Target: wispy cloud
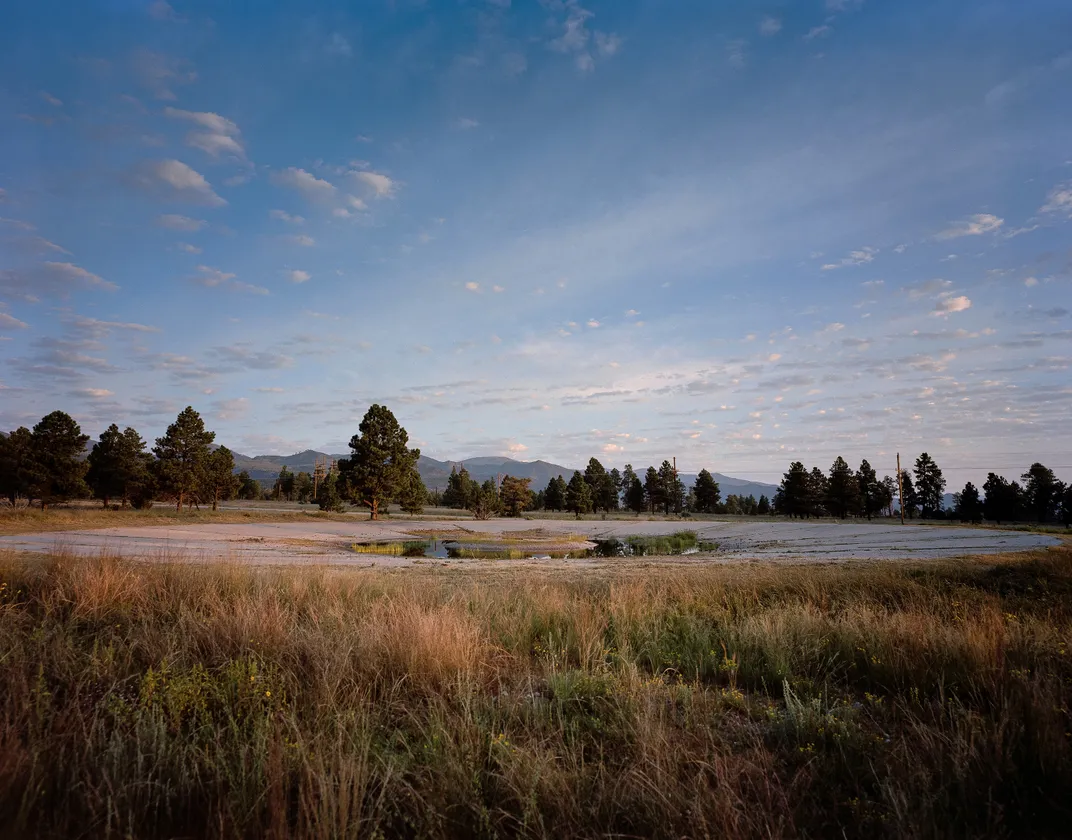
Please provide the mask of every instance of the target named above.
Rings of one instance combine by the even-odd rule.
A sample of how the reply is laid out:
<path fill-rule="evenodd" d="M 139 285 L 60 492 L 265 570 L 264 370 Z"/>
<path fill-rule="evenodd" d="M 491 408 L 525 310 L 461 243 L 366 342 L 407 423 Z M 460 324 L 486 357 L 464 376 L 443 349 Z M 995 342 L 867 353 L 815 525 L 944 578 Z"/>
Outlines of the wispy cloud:
<path fill-rule="evenodd" d="M 1062 213 L 1068 215 L 1072 215 L 1072 182 L 1067 182 L 1054 187 L 1048 194 L 1046 203 L 1040 208 L 1040 212 L 1049 213 Z"/>
<path fill-rule="evenodd" d="M 321 179 L 301 168 L 291 167 L 284 170 L 272 173 L 271 180 L 277 184 L 295 190 L 308 200 L 313 201 L 328 201 L 333 200 L 337 193 L 337 188 L 327 180 Z"/>
<path fill-rule="evenodd" d="M 760 34 L 766 37 L 770 37 L 779 33 L 782 29 L 782 19 L 770 15 L 766 15 L 760 20 L 759 29 Z"/>
<path fill-rule="evenodd" d="M 245 149 L 241 141 L 239 127 L 231 120 L 211 112 L 194 112 L 168 107 L 163 111 L 168 117 L 194 123 L 199 128 L 187 134 L 185 141 L 188 146 L 199 149 L 215 158 L 226 155 L 245 161 L 246 156 Z"/>
<path fill-rule="evenodd" d="M 165 214 L 157 217 L 156 222 L 158 226 L 174 230 L 186 232 L 195 232 L 200 230 L 207 226 L 207 221 L 196 219 L 182 215 L 174 214 Z"/>
<path fill-rule="evenodd" d="M 170 188 L 171 197 L 197 204 L 203 204 L 211 206 L 222 206 L 228 204 L 213 189 L 207 180 L 193 168 L 178 160 L 169 159 L 147 163 L 139 180 L 141 185 L 150 189 Z"/>
<path fill-rule="evenodd" d="M 967 236 L 976 236 L 997 231 L 1004 224 L 1004 220 L 992 214 L 976 214 L 965 219 L 954 223 L 949 227 L 935 234 L 934 238 L 938 240 L 945 240 Z"/>
<path fill-rule="evenodd" d="M 821 266 L 821 270 L 826 271 L 847 267 L 865 265 L 873 262 L 875 256 L 878 252 L 878 249 L 866 246 L 861 249 L 853 251 L 846 257 L 835 263 L 828 263 Z"/>

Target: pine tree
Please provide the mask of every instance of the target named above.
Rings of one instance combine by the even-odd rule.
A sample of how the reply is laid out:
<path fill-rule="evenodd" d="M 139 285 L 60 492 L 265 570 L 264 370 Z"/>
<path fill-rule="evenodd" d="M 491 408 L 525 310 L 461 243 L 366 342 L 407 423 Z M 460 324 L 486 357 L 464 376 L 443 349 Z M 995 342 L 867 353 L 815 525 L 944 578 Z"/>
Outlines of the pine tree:
<path fill-rule="evenodd" d="M 315 501 L 322 512 L 342 512 L 344 508 L 344 501 L 339 489 L 339 474 L 332 470 L 319 485 Z"/>
<path fill-rule="evenodd" d="M 532 479 L 505 476 L 499 489 L 501 502 L 507 516 L 514 517 L 518 516 L 531 505 L 533 494 L 529 487 Z"/>
<path fill-rule="evenodd" d="M 861 463 L 860 467 L 856 474 L 856 479 L 861 512 L 871 521 L 873 515 L 885 507 L 883 499 L 883 488 L 878 479 L 876 472 L 865 458 Z"/>
<path fill-rule="evenodd" d="M 1036 461 L 1021 477 L 1024 482 L 1024 495 L 1027 508 L 1040 524 L 1049 521 L 1057 515 L 1062 488 L 1053 471 Z"/>
<path fill-rule="evenodd" d="M 894 477 L 888 476 L 884 476 L 879 486 L 879 494 L 878 510 L 885 510 L 887 516 L 893 517 L 893 502 L 897 495 L 897 486 Z"/>
<path fill-rule="evenodd" d="M 285 464 L 281 468 L 274 486 L 273 494 L 277 500 L 284 499 L 291 502 L 295 484 L 295 476 Z"/>
<path fill-rule="evenodd" d="M 463 466 L 460 471 L 454 466 L 447 482 L 447 487 L 443 494 L 442 504 L 447 507 L 458 509 L 469 509 L 472 500 L 479 491 L 480 485 L 471 478 L 467 469 Z"/>
<path fill-rule="evenodd" d="M 592 508 L 591 492 L 580 471 L 575 471 L 568 484 L 566 494 L 566 509 L 579 517 L 583 514 L 591 512 Z"/>
<path fill-rule="evenodd" d="M 624 488 L 623 477 L 619 470 L 615 467 L 610 470 L 608 474 L 610 480 L 610 484 L 613 489 L 613 502 L 611 509 L 616 510 L 620 508 L 620 504 L 621 494 Z"/>
<path fill-rule="evenodd" d="M 261 489 L 260 482 L 252 478 L 247 471 L 244 470 L 239 473 L 238 478 L 239 489 L 238 490 L 238 498 L 245 500 L 256 500 L 260 498 L 261 494 Z"/>
<path fill-rule="evenodd" d="M 108 507 L 110 500 L 117 497 L 125 504 L 133 495 L 142 496 L 150 479 L 151 456 L 145 451 L 145 442 L 135 430 L 129 427 L 121 433 L 116 425 L 112 424 L 100 437 L 87 458 L 88 468 L 86 480 L 92 491 L 94 497 L 102 500 L 104 506 Z"/>
<path fill-rule="evenodd" d="M 925 451 L 915 461 L 915 488 L 924 518 L 931 518 L 937 516 L 942 509 L 943 495 L 946 483 L 941 471 L 937 464 Z"/>
<path fill-rule="evenodd" d="M 675 469 L 669 461 L 664 460 L 658 472 L 658 477 L 662 492 L 662 501 L 665 514 L 669 515 L 671 511 L 678 514 L 683 510 L 685 499 L 685 488 L 683 483 L 679 478 Z"/>
<path fill-rule="evenodd" d="M 544 506 L 546 510 L 557 511 L 564 510 L 566 502 L 565 497 L 564 481 L 560 475 L 558 477 L 550 479 L 544 493 Z"/>
<path fill-rule="evenodd" d="M 821 517 L 827 514 L 826 504 L 829 496 L 827 476 L 817 467 L 813 467 L 808 477 L 808 512 L 809 516 Z"/>
<path fill-rule="evenodd" d="M 638 515 L 645 510 L 645 494 L 643 484 L 635 472 L 631 464 L 626 464 L 622 478 L 625 507 Z"/>
<path fill-rule="evenodd" d="M 802 518 L 810 513 L 809 500 L 809 475 L 803 463 L 799 461 L 791 462 L 789 469 L 783 476 L 776 499 L 776 510 L 783 515 Z"/>
<path fill-rule="evenodd" d="M 32 432 L 23 426 L 0 439 L 0 494 L 7 498 L 13 509 L 19 498 L 26 498 L 28 503 L 32 500 L 31 496 L 35 482 L 37 467 L 34 457 L 33 440 Z"/>
<path fill-rule="evenodd" d="M 482 485 L 478 485 L 476 492 L 471 496 L 469 509 L 477 520 L 488 520 L 500 512 L 501 504 L 498 489 L 493 479 L 487 479 Z"/>
<path fill-rule="evenodd" d="M 961 492 L 954 494 L 954 513 L 963 522 L 969 522 L 976 523 L 982 520 L 982 504 L 978 490 L 969 480 Z"/>
<path fill-rule="evenodd" d="M 354 501 L 367 507 L 370 512 L 370 519 L 379 519 L 380 509 L 395 498 L 412 479 L 420 453 L 419 449 L 407 449 L 408 434 L 387 407 L 374 404 L 367 411 L 359 427 L 359 434 L 353 436 L 350 442 L 352 457 L 339 462 L 340 475 L 350 486 Z"/>
<path fill-rule="evenodd" d="M 87 496 L 90 492 L 83 478 L 88 466 L 83 456 L 89 436 L 82 434 L 80 427 L 70 416 L 61 411 L 55 411 L 42 418 L 32 431 L 32 448 L 34 496 L 39 499 L 43 510 L 50 504 Z"/>
<path fill-rule="evenodd" d="M 919 508 L 919 499 L 913 483 L 911 475 L 908 470 L 901 470 L 901 491 L 903 496 L 898 500 L 905 517 L 909 519 L 913 518 Z"/>
<path fill-rule="evenodd" d="M 169 426 L 165 435 L 157 440 L 153 451 L 157 459 L 157 469 L 162 489 L 176 498 L 176 510 L 180 512 L 188 497 L 195 496 L 203 481 L 203 474 L 210 452 L 210 446 L 215 438 L 215 433 L 206 431 L 203 420 L 193 408 L 188 406 L 178 416 L 175 422 Z"/>
<path fill-rule="evenodd" d="M 413 469 L 409 472 L 408 476 L 395 496 L 395 500 L 399 505 L 403 512 L 412 515 L 420 515 L 423 511 L 424 505 L 428 502 L 429 494 L 417 470 Z"/>
<path fill-rule="evenodd" d="M 837 518 L 844 519 L 857 513 L 860 508 L 860 488 L 859 483 L 848 464 L 842 457 L 838 456 L 833 463 L 829 471 L 825 497 L 827 510 Z"/>
<path fill-rule="evenodd" d="M 217 511 L 219 501 L 233 498 L 238 489 L 238 480 L 234 473 L 234 462 L 233 453 L 226 447 L 220 446 L 209 454 L 205 461 L 202 473 L 202 494 L 203 498 L 211 499 L 213 511 Z"/>
<path fill-rule="evenodd" d="M 653 466 L 649 466 L 646 471 L 643 484 L 645 497 L 645 502 L 647 509 L 651 514 L 664 504 L 664 492 L 658 472 Z"/>
<path fill-rule="evenodd" d="M 299 503 L 308 503 L 312 497 L 314 490 L 314 482 L 312 477 L 308 472 L 300 471 L 295 478 L 294 492 Z"/>
<path fill-rule="evenodd" d="M 771 505 L 770 501 L 766 495 L 761 495 L 757 507 L 757 515 L 766 516 L 771 513 Z"/>
<path fill-rule="evenodd" d="M 693 491 L 695 498 L 695 510 L 700 513 L 715 513 L 721 500 L 720 487 L 708 470 L 705 468 L 700 470 L 693 487 Z"/>

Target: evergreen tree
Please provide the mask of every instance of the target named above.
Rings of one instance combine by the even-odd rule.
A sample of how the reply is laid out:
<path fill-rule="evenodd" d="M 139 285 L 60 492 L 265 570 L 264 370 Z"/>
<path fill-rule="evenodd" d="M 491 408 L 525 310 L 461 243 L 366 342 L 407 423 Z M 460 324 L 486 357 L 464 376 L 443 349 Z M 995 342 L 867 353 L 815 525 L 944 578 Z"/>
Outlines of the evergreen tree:
<path fill-rule="evenodd" d="M 34 464 L 33 495 L 40 500 L 43 511 L 47 505 L 87 496 L 89 491 L 84 479 L 88 465 L 84 459 L 85 446 L 90 437 L 81 433 L 80 427 L 69 415 L 61 411 L 54 411 L 42 418 L 32 431 L 32 459 Z"/>
<path fill-rule="evenodd" d="M 178 416 L 175 422 L 169 426 L 164 436 L 156 440 L 154 450 L 159 481 L 163 490 L 176 498 L 177 511 L 181 511 L 188 498 L 195 495 L 202 484 L 203 474 L 210 452 L 210 446 L 215 438 L 215 433 L 206 431 L 203 420 L 193 408 L 188 406 Z"/>
<path fill-rule="evenodd" d="M 946 484 L 941 471 L 937 464 L 925 451 L 915 461 L 915 488 L 922 511 L 923 518 L 932 518 L 938 515 L 942 509 L 943 494 Z"/>
<path fill-rule="evenodd" d="M 888 476 L 884 476 L 879 486 L 879 493 L 878 510 L 885 510 L 887 516 L 893 517 L 893 502 L 897 495 L 897 486 L 894 477 Z"/>
<path fill-rule="evenodd" d="M 898 500 L 905 517 L 910 519 L 914 517 L 919 508 L 919 499 L 912 480 L 911 473 L 903 469 L 901 472 L 901 490 L 904 496 Z"/>
<path fill-rule="evenodd" d="M 673 513 L 679 513 L 683 510 L 685 501 L 685 488 L 672 464 L 665 459 L 658 472 L 658 479 L 662 489 L 662 498 L 665 514 Z"/>
<path fill-rule="evenodd" d="M 978 523 L 982 518 L 983 508 L 978 489 L 969 481 L 961 491 L 954 495 L 954 513 L 963 522 Z"/>
<path fill-rule="evenodd" d="M 454 466 L 448 479 L 447 486 L 442 498 L 442 504 L 447 507 L 458 509 L 469 509 L 472 501 L 479 492 L 480 485 L 471 478 L 467 469 L 463 466 L 460 471 Z"/>
<path fill-rule="evenodd" d="M 803 463 L 799 461 L 791 462 L 789 469 L 783 476 L 776 499 L 776 510 L 783 515 L 802 518 L 810 513 L 809 498 L 809 475 Z"/>
<path fill-rule="evenodd" d="M 860 506 L 860 511 L 870 520 L 872 516 L 885 508 L 882 484 L 878 481 L 877 473 L 865 458 L 861 464 L 856 476 Z"/>
<path fill-rule="evenodd" d="M 429 494 L 417 470 L 413 468 L 404 480 L 394 499 L 399 505 L 403 512 L 412 515 L 418 515 L 423 513 L 423 509 L 429 498 Z"/>
<path fill-rule="evenodd" d="M 601 463 L 596 458 L 591 458 L 584 474 L 585 481 L 588 483 L 594 510 L 612 511 L 618 509 L 618 488 L 615 480 L 611 474 L 607 472 Z"/>
<path fill-rule="evenodd" d="M 533 494 L 529 486 L 532 479 L 505 476 L 499 489 L 501 502 L 507 516 L 514 517 L 518 516 L 531 505 Z"/>
<path fill-rule="evenodd" d="M 295 478 L 294 491 L 296 497 L 299 503 L 308 503 L 312 498 L 314 490 L 314 482 L 312 477 L 308 472 L 300 471 Z"/>
<path fill-rule="evenodd" d="M 150 480 L 151 456 L 145 450 L 145 442 L 134 429 L 128 428 L 121 433 L 116 425 L 112 424 L 100 437 L 87 458 L 88 467 L 86 479 L 94 497 L 102 500 L 104 507 L 108 506 L 111 499 L 119 497 L 125 505 L 133 496 L 143 497 L 145 489 Z"/>
<path fill-rule="evenodd" d="M 285 465 L 283 465 L 277 477 L 273 491 L 274 495 L 277 500 L 282 500 L 291 501 L 295 486 L 295 474 Z"/>
<path fill-rule="evenodd" d="M 319 485 L 315 501 L 322 512 L 342 512 L 344 508 L 344 501 L 339 489 L 339 474 L 332 470 Z"/>
<path fill-rule="evenodd" d="M 1036 462 L 1021 477 L 1024 482 L 1024 498 L 1028 509 L 1039 523 L 1044 523 L 1056 518 L 1060 502 L 1062 487 L 1052 470 Z"/>
<path fill-rule="evenodd" d="M 592 501 L 590 488 L 579 471 L 575 471 L 568 484 L 566 494 L 566 509 L 578 516 L 592 511 Z"/>
<path fill-rule="evenodd" d="M 829 495 L 827 477 L 818 467 L 814 467 L 808 477 L 808 515 L 818 517 L 826 515 L 827 511 L 825 506 Z"/>
<path fill-rule="evenodd" d="M 842 457 L 838 456 L 833 463 L 829 471 L 829 477 L 826 483 L 826 508 L 834 517 L 842 519 L 855 515 L 860 510 L 860 485 L 856 475 L 852 471 L 848 464 Z"/>
<path fill-rule="evenodd" d="M 408 435 L 388 408 L 374 403 L 367 411 L 359 427 L 359 434 L 353 436 L 350 442 L 353 457 L 339 461 L 340 478 L 348 483 L 353 500 L 369 509 L 371 519 L 379 519 L 380 509 L 398 496 L 412 480 L 420 453 L 419 449 L 407 449 Z"/>
<path fill-rule="evenodd" d="M 256 500 L 260 498 L 261 494 L 261 489 L 260 482 L 250 477 L 249 472 L 244 470 L 239 473 L 238 478 L 239 489 L 238 490 L 238 498 L 244 500 Z"/>
<path fill-rule="evenodd" d="M 721 496 L 719 484 L 708 470 L 705 468 L 700 470 L 693 487 L 693 491 L 695 498 L 695 511 L 702 513 L 715 513 L 721 500 Z"/>
<path fill-rule="evenodd" d="M 646 509 L 645 493 L 643 484 L 635 472 L 631 464 L 626 464 L 622 477 L 624 500 L 624 504 L 627 509 L 638 514 Z"/>
<path fill-rule="evenodd" d="M 757 507 L 757 515 L 766 516 L 771 513 L 771 503 L 766 495 L 761 495 Z"/>
<path fill-rule="evenodd" d="M 501 503 L 498 490 L 493 479 L 487 479 L 483 484 L 478 486 L 476 493 L 470 497 L 470 510 L 477 520 L 487 520 L 496 515 L 501 510 Z"/>
<path fill-rule="evenodd" d="M 565 509 L 566 505 L 566 499 L 565 482 L 561 475 L 557 477 L 550 479 L 544 493 L 544 505 L 545 509 L 557 512 Z"/>
<path fill-rule="evenodd" d="M 239 482 L 234 473 L 234 462 L 233 453 L 226 447 L 220 446 L 209 454 L 205 461 L 202 473 L 202 498 L 211 499 L 213 512 L 218 510 L 218 503 L 221 499 L 226 500 L 233 498 L 237 491 Z"/>
<path fill-rule="evenodd" d="M 29 504 L 37 468 L 34 457 L 32 432 L 23 426 L 0 438 L 0 494 L 7 498 L 13 509 L 19 498 L 25 498 Z"/>
<path fill-rule="evenodd" d="M 645 475 L 644 484 L 645 504 L 649 512 L 653 513 L 664 504 L 665 493 L 658 472 L 653 466 L 649 466 L 646 471 Z"/>
<path fill-rule="evenodd" d="M 1067 527 L 1072 527 L 1072 484 L 1065 486 L 1062 495 L 1061 511 L 1063 524 Z"/>
<path fill-rule="evenodd" d="M 621 504 L 621 494 L 624 488 L 623 477 L 619 470 L 615 467 L 610 470 L 608 474 L 610 478 L 610 483 L 613 488 L 614 494 L 614 502 L 611 509 L 616 510 L 620 508 Z"/>

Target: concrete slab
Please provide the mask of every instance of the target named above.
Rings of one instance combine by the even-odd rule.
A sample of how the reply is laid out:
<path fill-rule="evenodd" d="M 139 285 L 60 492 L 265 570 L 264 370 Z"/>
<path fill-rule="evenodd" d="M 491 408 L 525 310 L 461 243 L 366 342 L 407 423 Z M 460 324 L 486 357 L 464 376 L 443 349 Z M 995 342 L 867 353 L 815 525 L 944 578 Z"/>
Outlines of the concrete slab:
<path fill-rule="evenodd" d="M 702 540 L 719 543 L 717 552 L 670 559 L 676 562 L 722 562 L 748 560 L 823 562 L 863 559 L 872 560 L 925 559 L 1029 550 L 1060 544 L 1058 539 L 1050 535 L 982 529 L 867 523 L 740 521 L 695 522 L 631 520 L 584 521 L 499 519 L 485 522 L 421 521 L 290 522 L 125 528 L 40 533 L 0 537 L 0 549 L 40 552 L 59 551 L 92 556 L 104 553 L 142 559 L 201 561 L 226 560 L 256 564 L 427 565 L 430 560 L 357 554 L 349 547 L 356 542 L 414 539 L 433 531 L 467 541 L 538 531 L 549 540 L 564 540 L 570 535 L 595 538 L 662 535 L 688 529 L 696 532 Z M 452 560 L 449 565 L 512 561 Z M 615 559 L 567 562 L 614 563 Z"/>

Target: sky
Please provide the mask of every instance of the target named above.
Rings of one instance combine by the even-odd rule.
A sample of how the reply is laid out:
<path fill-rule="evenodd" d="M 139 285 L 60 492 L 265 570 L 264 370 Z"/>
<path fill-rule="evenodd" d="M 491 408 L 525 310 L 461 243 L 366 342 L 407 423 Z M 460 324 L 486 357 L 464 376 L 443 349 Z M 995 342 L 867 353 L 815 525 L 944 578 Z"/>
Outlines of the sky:
<path fill-rule="evenodd" d="M 993 471 L 1015 478 L 1037 459 L 1072 480 L 1072 5 L 1065 0 L 738 0 L 389 0 L 229 3 L 182 0 L 8 0 L 0 11 L 0 429 L 30 426 L 50 410 L 65 409 L 94 437 L 113 421 L 155 439 L 187 404 L 200 411 L 220 442 L 243 454 L 287 454 L 307 448 L 343 453 L 370 403 L 387 404 L 425 455 L 442 459 L 498 454 L 581 467 L 593 455 L 608 465 L 648 466 L 676 456 L 679 467 L 776 482 L 792 459 L 826 468 L 837 455 L 893 473 L 897 451 L 906 462 L 928 450 L 956 489 Z"/>

